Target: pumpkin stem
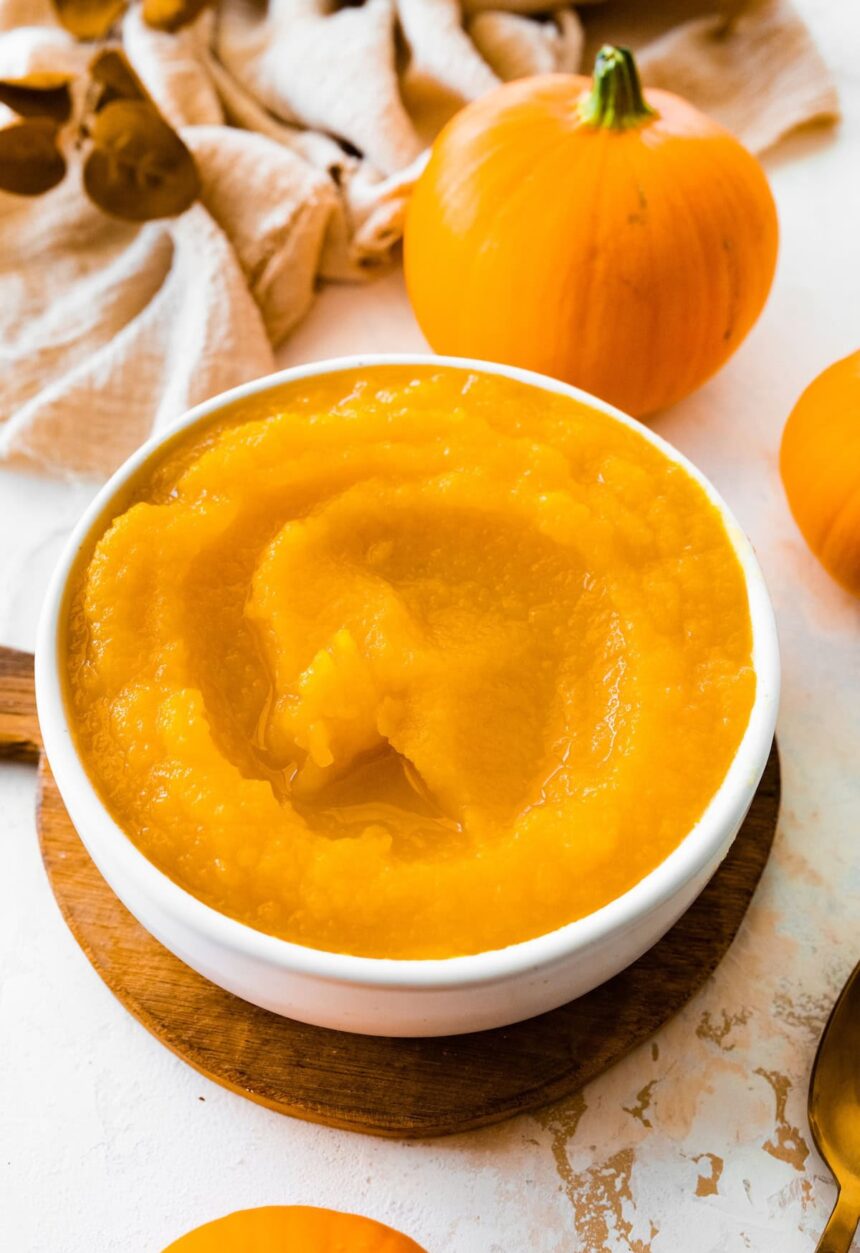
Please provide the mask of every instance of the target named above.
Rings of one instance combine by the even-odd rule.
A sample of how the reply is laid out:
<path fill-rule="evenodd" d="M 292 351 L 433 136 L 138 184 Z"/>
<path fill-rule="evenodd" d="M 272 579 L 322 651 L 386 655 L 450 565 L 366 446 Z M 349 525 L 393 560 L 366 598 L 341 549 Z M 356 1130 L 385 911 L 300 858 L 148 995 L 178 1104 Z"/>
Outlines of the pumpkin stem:
<path fill-rule="evenodd" d="M 645 102 L 637 67 L 632 54 L 627 48 L 604 45 L 600 50 L 596 59 L 591 92 L 580 105 L 581 117 L 586 124 L 620 130 L 640 125 L 657 112 Z"/>

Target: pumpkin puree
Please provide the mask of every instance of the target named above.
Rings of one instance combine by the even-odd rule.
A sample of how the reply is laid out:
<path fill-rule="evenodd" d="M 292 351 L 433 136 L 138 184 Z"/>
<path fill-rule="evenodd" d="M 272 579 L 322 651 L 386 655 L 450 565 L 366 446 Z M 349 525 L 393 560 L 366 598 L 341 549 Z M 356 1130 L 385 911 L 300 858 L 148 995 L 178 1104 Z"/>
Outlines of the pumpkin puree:
<path fill-rule="evenodd" d="M 213 425 L 180 438 L 141 478 L 82 566 L 70 603 L 67 674 L 76 732 L 88 772 L 115 818 L 149 859 L 204 902 L 255 927 L 313 947 L 378 957 L 424 958 L 473 953 L 533 937 L 587 914 L 627 890 L 665 858 L 695 823 L 720 783 L 746 727 L 755 692 L 748 602 L 740 568 L 718 513 L 697 483 L 634 430 L 580 403 L 502 378 L 427 364 L 335 373 L 244 402 Z"/>

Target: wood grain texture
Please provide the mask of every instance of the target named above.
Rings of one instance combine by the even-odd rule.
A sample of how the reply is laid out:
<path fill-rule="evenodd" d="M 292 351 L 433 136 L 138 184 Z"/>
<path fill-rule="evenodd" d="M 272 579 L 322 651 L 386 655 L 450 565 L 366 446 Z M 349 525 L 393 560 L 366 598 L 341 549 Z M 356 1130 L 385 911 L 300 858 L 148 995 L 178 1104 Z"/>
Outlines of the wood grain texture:
<path fill-rule="evenodd" d="M 402 1138 L 438 1136 L 488 1125 L 574 1093 L 651 1035 L 689 1000 L 720 962 L 741 923 L 769 855 L 777 820 L 780 791 L 779 759 L 775 744 L 753 805 L 730 853 L 700 897 L 663 940 L 631 967 L 597 990 L 559 1009 L 511 1027 L 464 1036 L 429 1039 L 394 1039 L 358 1036 L 299 1024 L 259 1009 L 208 983 L 167 951 L 137 923 L 105 884 L 70 823 L 46 761 L 40 767 L 39 833 L 45 866 L 58 903 L 75 938 L 102 979 L 132 1014 L 167 1047 L 214 1082 L 270 1108 L 303 1119 L 370 1134 Z M 17 743 L 35 755 L 34 713 L 25 709 L 28 658 L 19 654 L 19 661 L 0 668 L 0 710 L 12 710 L 0 723 L 0 736 L 15 732 Z"/>
<path fill-rule="evenodd" d="M 162 1042 L 210 1079 L 269 1107 L 300 1118 L 371 1134 L 408 1138 L 436 1136 L 479 1127 L 533 1109 L 575 1092 L 652 1034 L 689 1000 L 722 958 L 739 927 L 767 859 L 775 830 L 780 790 L 778 755 L 775 746 L 753 807 L 729 855 L 703 894 L 663 940 L 628 970 L 578 1001 L 514 1027 L 441 1039 L 390 1039 L 350 1035 L 288 1021 L 233 997 L 191 971 L 144 931 L 107 887 L 74 832 L 46 764 L 41 775 L 40 830 L 43 858 L 56 896 L 68 924 L 93 966 L 122 1003 Z"/>
<path fill-rule="evenodd" d="M 36 714 L 33 663 L 33 656 L 13 649 L 0 647 L 0 757 L 34 761 L 38 759 L 41 742 Z"/>

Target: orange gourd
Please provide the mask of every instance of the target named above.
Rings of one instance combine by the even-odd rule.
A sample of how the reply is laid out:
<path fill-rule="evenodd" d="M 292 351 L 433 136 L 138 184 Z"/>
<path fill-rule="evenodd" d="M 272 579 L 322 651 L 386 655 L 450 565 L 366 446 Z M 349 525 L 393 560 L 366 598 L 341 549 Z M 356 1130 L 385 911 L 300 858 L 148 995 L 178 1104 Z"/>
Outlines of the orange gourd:
<path fill-rule="evenodd" d="M 809 547 L 835 579 L 856 595 L 860 595 L 860 350 L 830 366 L 806 388 L 790 414 L 783 433 L 780 457 L 780 470 L 791 511 Z"/>
<path fill-rule="evenodd" d="M 168 1246 L 163 1253 L 426 1253 L 413 1240 L 387 1226 L 365 1217 L 322 1208 L 303 1206 L 269 1206 L 235 1212 L 197 1228 Z"/>
<path fill-rule="evenodd" d="M 778 234 L 775 206 L 762 168 L 733 136 L 681 99 L 663 91 L 642 92 L 633 58 L 627 50 L 607 47 L 597 57 L 593 85 L 580 76 L 546 75 L 510 82 L 464 108 L 439 135 L 411 199 L 405 229 L 405 275 L 412 307 L 433 349 L 531 368 L 569 381 L 640 417 L 682 398 L 706 380 L 740 344 L 763 308 L 775 269 Z"/>

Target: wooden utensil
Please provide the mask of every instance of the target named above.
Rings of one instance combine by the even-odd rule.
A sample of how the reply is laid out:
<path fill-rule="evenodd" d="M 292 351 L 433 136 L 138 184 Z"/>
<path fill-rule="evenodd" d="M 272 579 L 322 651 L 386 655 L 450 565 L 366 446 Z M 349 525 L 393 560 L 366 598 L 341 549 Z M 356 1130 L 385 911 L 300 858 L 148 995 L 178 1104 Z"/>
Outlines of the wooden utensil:
<path fill-rule="evenodd" d="M 857 964 L 841 993 L 826 1024 L 815 1058 L 809 1092 L 808 1111 L 810 1126 L 818 1151 L 833 1174 L 839 1189 L 836 1204 L 815 1253 L 849 1253 L 860 1216 L 860 963 Z"/>
<path fill-rule="evenodd" d="M 132 917 L 103 880 L 71 824 L 45 758 L 41 756 L 38 830 L 45 869 L 65 920 L 93 967 L 120 1001 L 162 1044 L 216 1083 L 279 1112 L 315 1122 L 381 1136 L 419 1138 L 470 1130 L 531 1110 L 574 1093 L 652 1035 L 694 995 L 721 960 L 740 926 L 769 854 L 776 826 L 780 791 L 779 759 L 775 743 L 752 807 L 726 859 L 695 903 L 656 946 L 614 979 L 566 1006 L 507 1028 L 446 1038 L 394 1039 L 354 1035 L 314 1027 L 273 1015 L 233 996 L 196 974 L 159 944 Z M 33 659 L 26 654 L 0 648 L 0 755 L 36 761 L 41 751 L 33 690 Z"/>

